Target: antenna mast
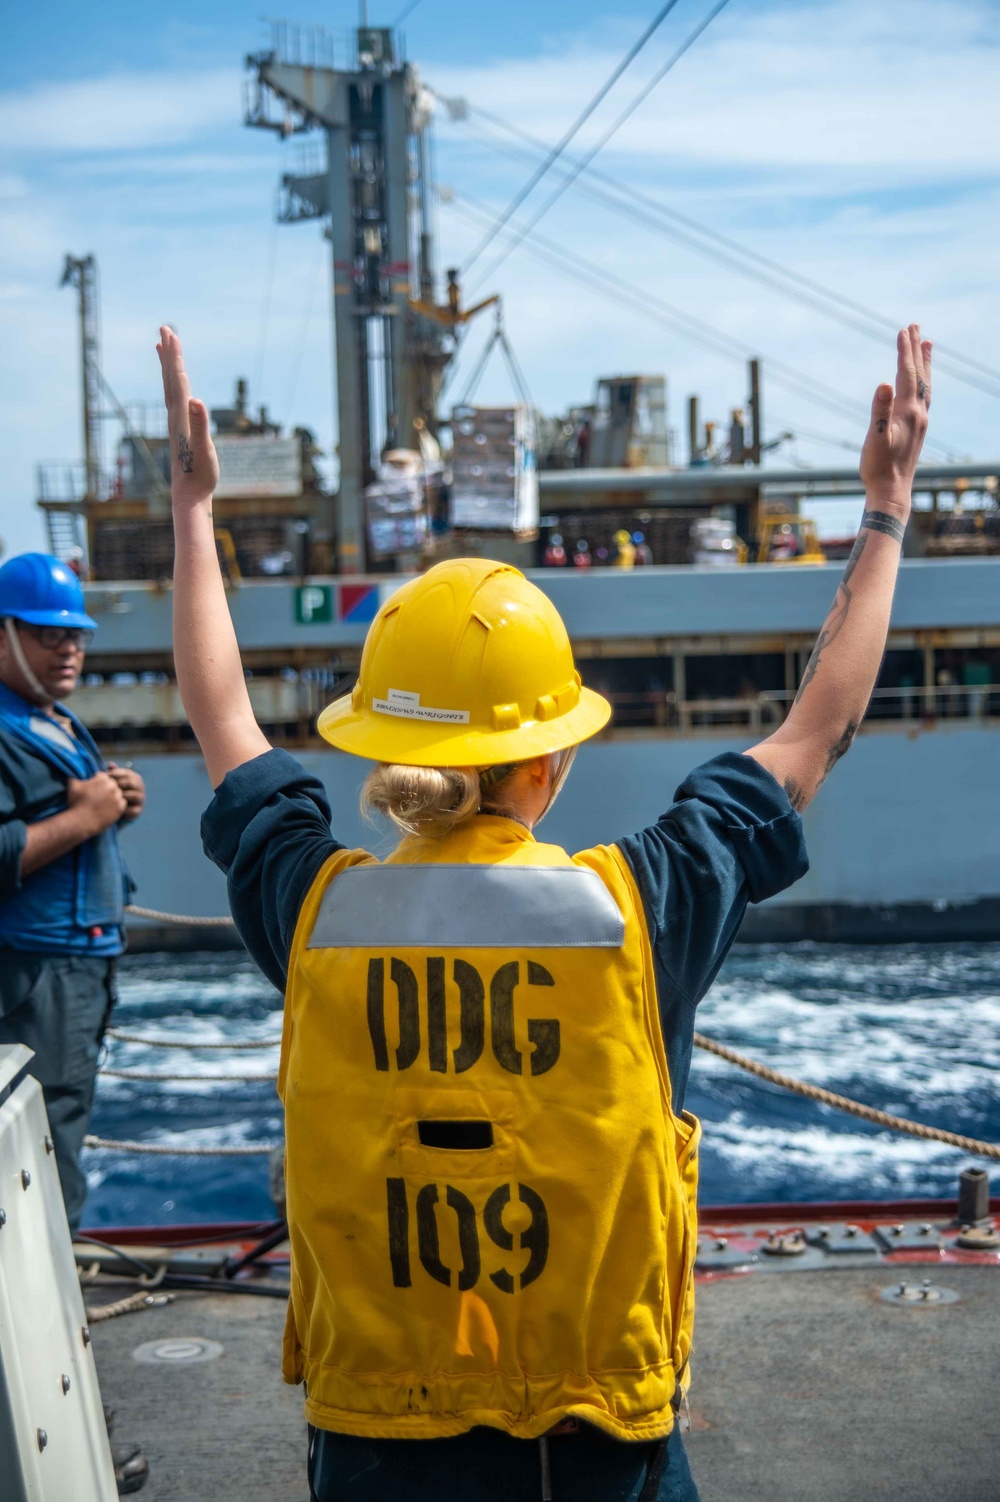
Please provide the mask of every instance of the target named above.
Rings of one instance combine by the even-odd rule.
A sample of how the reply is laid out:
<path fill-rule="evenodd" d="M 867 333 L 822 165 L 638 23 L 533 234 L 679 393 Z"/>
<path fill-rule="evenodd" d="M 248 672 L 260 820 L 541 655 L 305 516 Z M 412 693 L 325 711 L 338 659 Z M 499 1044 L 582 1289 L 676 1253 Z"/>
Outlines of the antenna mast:
<path fill-rule="evenodd" d="M 93 253 L 83 257 L 66 256 L 60 286 L 73 285 L 78 291 L 81 344 L 83 431 L 86 481 L 84 501 L 99 500 L 103 481 L 101 414 L 100 332 L 97 265 Z"/>

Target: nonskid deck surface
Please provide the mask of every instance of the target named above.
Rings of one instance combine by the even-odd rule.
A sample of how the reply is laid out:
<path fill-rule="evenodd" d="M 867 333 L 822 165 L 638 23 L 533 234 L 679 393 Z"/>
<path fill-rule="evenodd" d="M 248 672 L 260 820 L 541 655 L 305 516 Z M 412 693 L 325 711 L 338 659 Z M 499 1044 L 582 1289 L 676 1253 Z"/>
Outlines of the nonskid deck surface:
<path fill-rule="evenodd" d="M 1000 1371 L 1000 1269 L 993 1260 L 914 1265 L 861 1256 L 858 1265 L 803 1267 L 792 1278 L 722 1270 L 700 1282 L 687 1444 L 704 1502 L 849 1502 L 863 1498 L 926 1502 L 961 1496 L 963 1502 L 994 1502 L 1000 1494 L 995 1395 Z M 279 1368 L 284 1303 L 279 1299 L 182 1292 L 173 1304 L 94 1324 L 93 1335 L 104 1398 L 117 1412 L 116 1437 L 139 1440 L 150 1462 L 147 1502 L 304 1502 L 306 1439 L 300 1391 L 282 1385 Z M 958 1294 L 957 1300 L 887 1303 L 880 1295 L 905 1280 L 917 1286 L 929 1275 L 934 1286 Z M 223 1350 L 214 1360 L 179 1360 L 185 1342 L 216 1341 Z M 87 1306 L 108 1303 L 136 1288 L 125 1283 L 90 1288 Z M 167 1341 L 166 1359 L 149 1363 L 134 1358 L 137 1347 Z"/>

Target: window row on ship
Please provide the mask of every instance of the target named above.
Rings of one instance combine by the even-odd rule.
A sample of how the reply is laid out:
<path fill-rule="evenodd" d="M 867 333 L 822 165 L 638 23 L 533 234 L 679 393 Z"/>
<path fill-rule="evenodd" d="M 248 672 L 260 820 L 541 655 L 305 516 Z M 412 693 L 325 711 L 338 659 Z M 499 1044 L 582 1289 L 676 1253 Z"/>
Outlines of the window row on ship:
<path fill-rule="evenodd" d="M 815 637 L 791 635 L 576 640 L 573 645 L 584 682 L 611 699 L 615 715 L 604 736 L 695 736 L 727 730 L 765 733 L 783 720 L 811 654 Z M 1000 628 L 901 633 L 892 634 L 865 722 L 871 725 L 1000 720 Z M 193 743 L 169 660 L 161 656 L 102 658 L 95 653 L 73 703 L 105 747 L 148 747 L 163 750 L 188 750 Z M 244 653 L 249 691 L 260 724 L 274 743 L 290 746 L 320 745 L 315 729 L 316 715 L 327 702 L 354 686 L 360 653 L 345 648 L 332 655 L 313 648 L 295 652 Z"/>

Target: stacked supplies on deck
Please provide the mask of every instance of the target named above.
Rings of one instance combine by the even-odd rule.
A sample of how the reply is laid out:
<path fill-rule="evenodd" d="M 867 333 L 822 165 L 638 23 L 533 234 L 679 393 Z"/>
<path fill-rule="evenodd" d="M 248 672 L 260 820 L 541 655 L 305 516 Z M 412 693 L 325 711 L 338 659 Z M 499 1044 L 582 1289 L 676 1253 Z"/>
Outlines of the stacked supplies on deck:
<path fill-rule="evenodd" d="M 398 449 L 386 451 L 378 468 L 376 480 L 365 489 L 366 514 L 369 546 L 372 557 L 383 558 L 422 550 L 428 531 L 428 501 L 440 487 L 443 470 L 440 460 L 426 460 L 419 451 Z"/>
<path fill-rule="evenodd" d="M 453 453 L 452 457 L 453 477 L 451 500 L 451 522 L 454 527 L 508 532 L 520 535 L 536 531 L 538 523 L 538 496 L 535 413 L 527 404 L 504 407 L 457 407 L 452 414 Z"/>

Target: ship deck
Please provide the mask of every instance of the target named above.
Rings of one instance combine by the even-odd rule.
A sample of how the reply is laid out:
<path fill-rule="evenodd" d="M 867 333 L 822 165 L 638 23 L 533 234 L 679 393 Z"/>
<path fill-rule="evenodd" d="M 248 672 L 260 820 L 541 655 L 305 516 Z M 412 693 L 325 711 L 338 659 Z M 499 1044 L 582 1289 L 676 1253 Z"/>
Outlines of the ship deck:
<path fill-rule="evenodd" d="M 885 1498 L 889 1502 L 935 1502 L 960 1495 L 964 1502 L 994 1502 L 1000 1493 L 996 1398 L 1000 1353 L 996 1265 L 952 1265 L 918 1270 L 959 1295 L 957 1302 L 904 1307 L 883 1302 L 879 1292 L 899 1282 L 899 1268 L 876 1264 L 775 1275 L 724 1275 L 700 1284 L 688 1451 L 704 1502 L 844 1502 L 848 1499 Z M 93 1324 L 92 1331 L 104 1398 L 117 1412 L 116 1438 L 140 1441 L 151 1466 L 146 1502 L 304 1502 L 306 1435 L 300 1391 L 283 1386 L 278 1369 L 285 1304 L 278 1299 L 184 1292 L 170 1305 Z M 208 1361 L 141 1363 L 132 1354 L 141 1344 L 195 1337 L 220 1343 L 222 1356 Z M 88 1307 L 134 1292 L 133 1284 L 87 1290 Z"/>

